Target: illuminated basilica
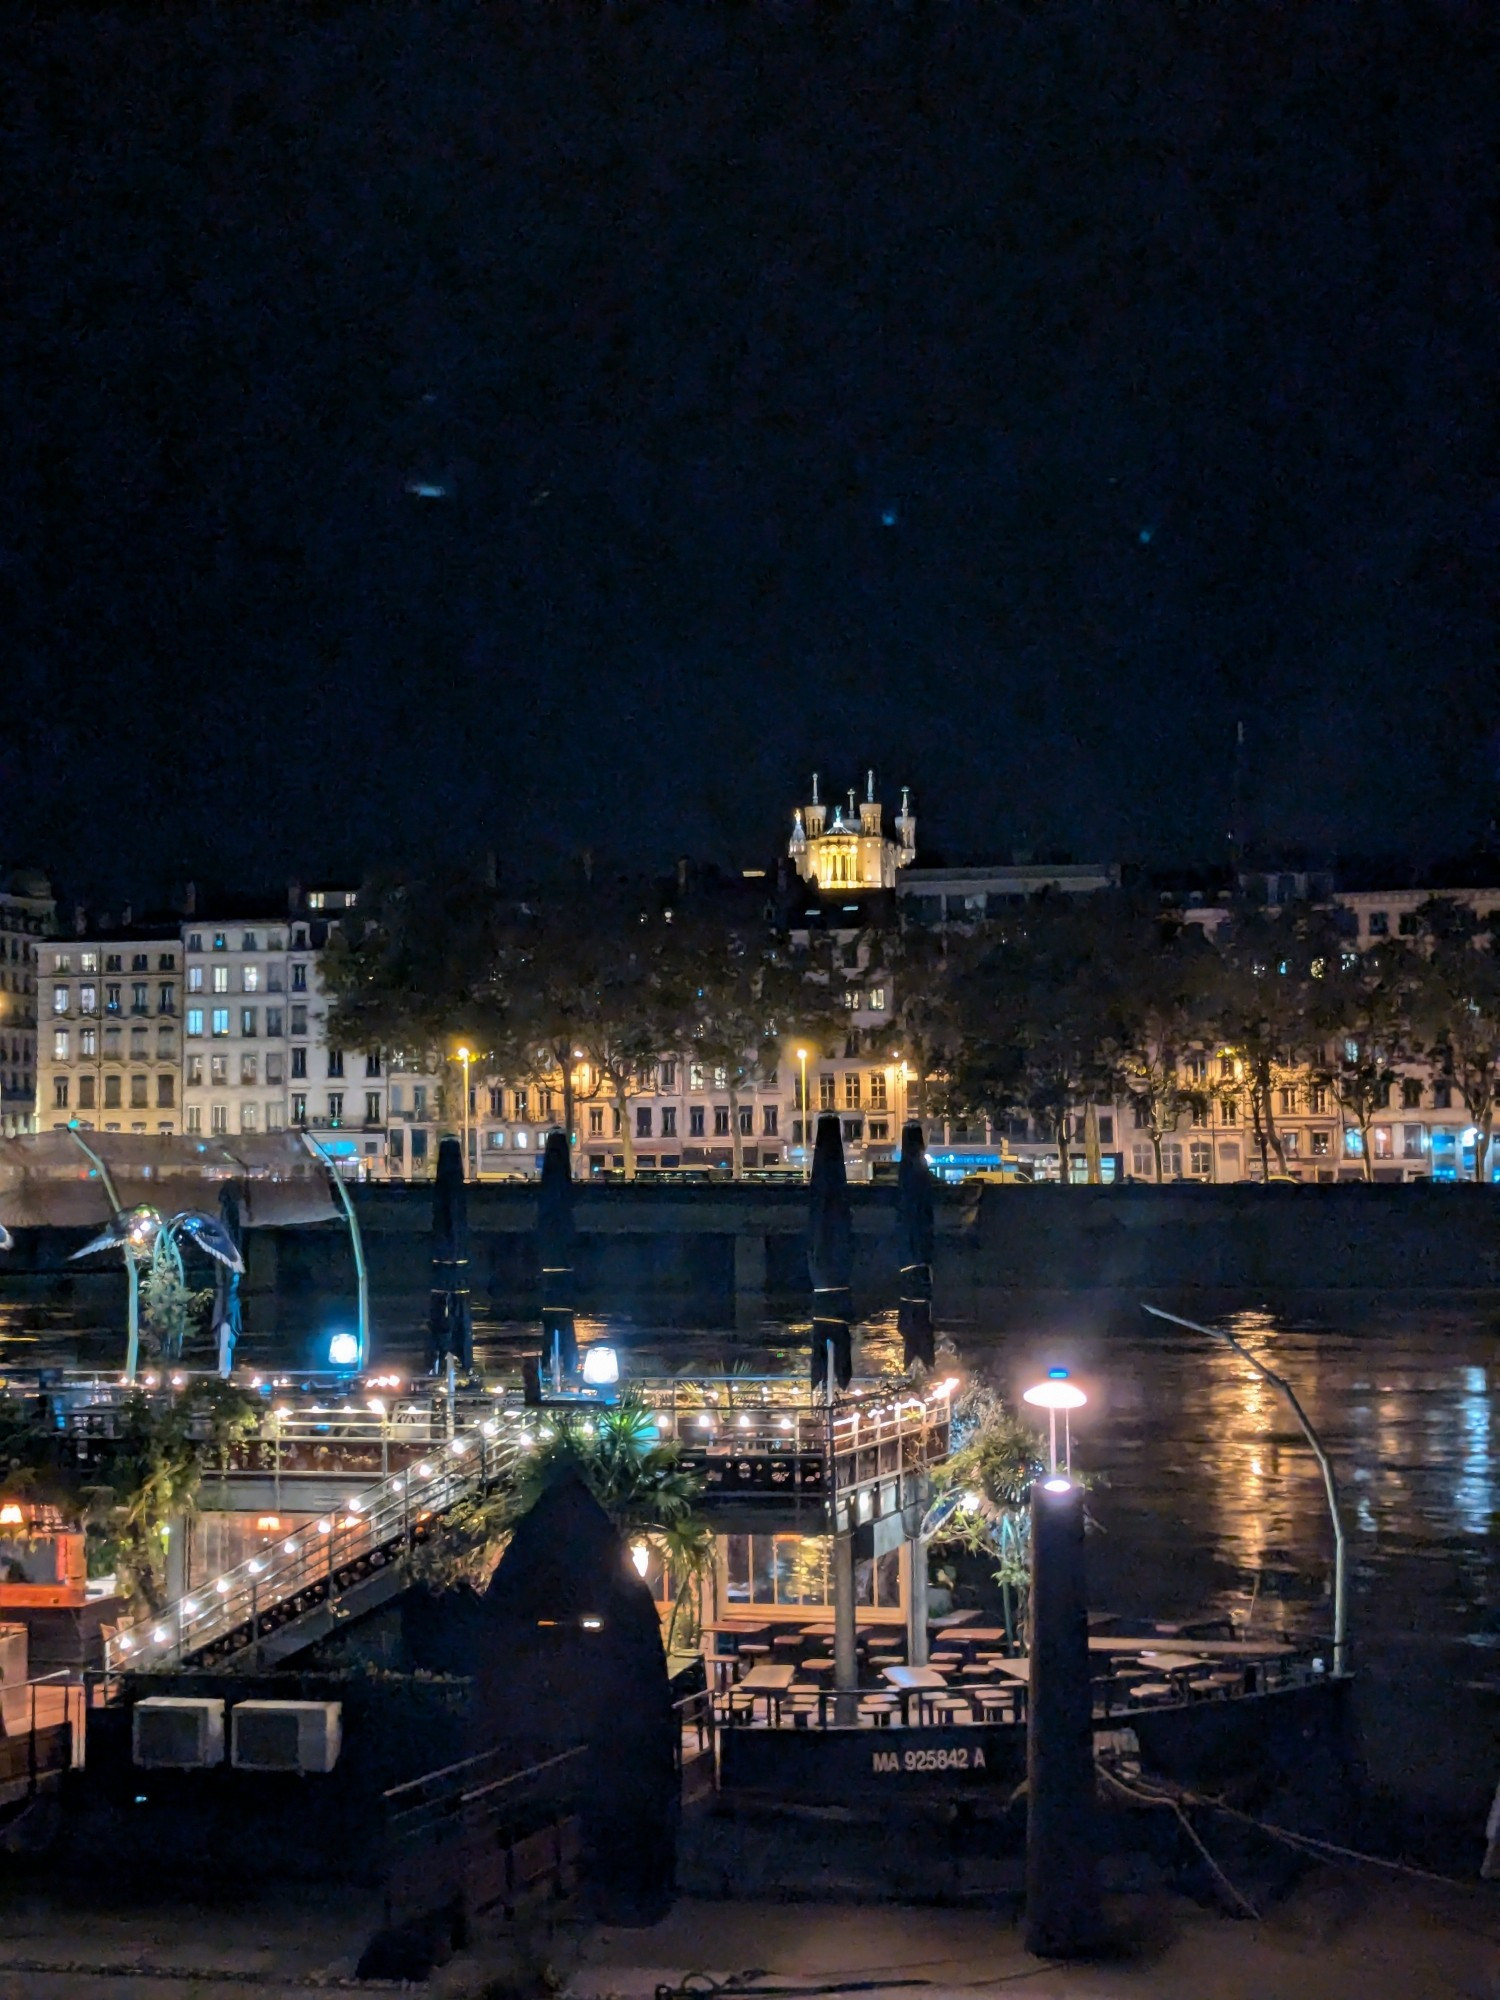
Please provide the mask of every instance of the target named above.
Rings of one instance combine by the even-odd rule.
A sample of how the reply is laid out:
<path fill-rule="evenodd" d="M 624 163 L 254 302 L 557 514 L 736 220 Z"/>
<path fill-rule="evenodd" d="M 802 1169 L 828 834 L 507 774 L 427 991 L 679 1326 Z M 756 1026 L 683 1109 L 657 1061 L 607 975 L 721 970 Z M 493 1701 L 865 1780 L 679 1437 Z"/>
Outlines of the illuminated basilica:
<path fill-rule="evenodd" d="M 849 790 L 847 809 L 839 802 L 830 809 L 820 800 L 818 775 L 813 775 L 811 803 L 797 809 L 788 851 L 802 879 L 828 891 L 894 890 L 898 871 L 911 866 L 915 859 L 915 818 L 910 809 L 908 788 L 903 788 L 901 810 L 895 817 L 893 834 L 882 831 L 882 806 L 874 797 L 874 771 L 867 773 L 865 799 L 860 803 L 854 789 Z"/>

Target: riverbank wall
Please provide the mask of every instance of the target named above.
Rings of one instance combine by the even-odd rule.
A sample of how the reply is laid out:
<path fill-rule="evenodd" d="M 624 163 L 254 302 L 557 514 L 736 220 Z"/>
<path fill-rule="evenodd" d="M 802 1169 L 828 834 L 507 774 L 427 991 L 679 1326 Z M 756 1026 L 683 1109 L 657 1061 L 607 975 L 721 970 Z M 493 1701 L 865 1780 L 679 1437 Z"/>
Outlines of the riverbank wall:
<path fill-rule="evenodd" d="M 934 1273 L 938 1314 L 947 1321 L 1000 1324 L 1040 1299 L 1115 1293 L 1188 1301 L 1213 1297 L 1254 1301 L 1403 1294 L 1471 1299 L 1500 1288 L 1500 1192 L 1474 1186 L 1126 1186 L 977 1187 L 939 1190 Z M 581 1186 L 577 1192 L 577 1298 L 581 1309 L 663 1319 L 695 1317 L 712 1321 L 797 1312 L 807 1304 L 806 1197 L 802 1188 L 755 1186 Z M 475 1310 L 497 1318 L 536 1316 L 541 1301 L 534 1186 L 480 1184 L 470 1189 L 471 1287 Z M 263 1325 L 352 1292 L 350 1245 L 342 1222 L 249 1233 L 245 1301 L 253 1323 Z M 373 1295 L 421 1315 L 430 1281 L 431 1192 L 425 1187 L 368 1185 L 354 1189 Z M 23 1231 L 0 1273 L 0 1299 L 56 1307 L 85 1320 L 115 1316 L 120 1277 L 108 1258 L 83 1267 L 67 1263 L 83 1231 Z M 864 1315 L 895 1304 L 902 1258 L 894 1188 L 853 1188 L 856 1308 Z"/>

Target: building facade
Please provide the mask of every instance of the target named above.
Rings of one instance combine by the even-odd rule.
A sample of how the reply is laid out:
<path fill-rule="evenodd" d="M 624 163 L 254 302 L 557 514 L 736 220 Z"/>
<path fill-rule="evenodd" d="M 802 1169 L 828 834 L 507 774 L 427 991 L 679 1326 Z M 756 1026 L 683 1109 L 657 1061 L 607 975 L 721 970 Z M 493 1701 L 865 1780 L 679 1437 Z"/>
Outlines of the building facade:
<path fill-rule="evenodd" d="M 174 1134 L 182 1129 L 181 941 L 175 926 L 119 927 L 99 935 L 47 940 L 40 946 L 39 1013 L 36 1118 L 39 1129 L 61 1128 L 76 1120 L 80 1128 L 144 1134 Z"/>
<path fill-rule="evenodd" d="M 20 1136 L 36 1129 L 37 1083 L 37 990 L 39 941 L 54 927 L 55 907 L 47 879 L 23 870 L 0 878 L 0 1136 Z"/>

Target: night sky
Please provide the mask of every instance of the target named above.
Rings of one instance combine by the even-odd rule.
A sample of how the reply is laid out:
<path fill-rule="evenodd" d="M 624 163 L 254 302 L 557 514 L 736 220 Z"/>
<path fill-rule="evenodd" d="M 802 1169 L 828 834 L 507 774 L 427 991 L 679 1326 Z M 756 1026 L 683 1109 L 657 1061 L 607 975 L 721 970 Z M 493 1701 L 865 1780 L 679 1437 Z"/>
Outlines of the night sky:
<path fill-rule="evenodd" d="M 1152 862 L 1224 859 L 1234 721 L 1247 723 L 1246 830 L 1280 846 L 1450 854 L 1481 839 L 1496 814 L 1500 32 L 1494 6 L 1457 0 L 833 6 L 169 5 L 7 7 L 0 28 L 3 320 L 0 324 L 0 860 L 50 865 L 72 895 L 152 897 L 174 878 L 251 886 L 493 846 L 525 868 L 586 845 L 644 865 L 691 853 L 737 865 L 764 860 L 811 771 L 913 785 L 925 855 L 987 859 L 1019 847 Z"/>

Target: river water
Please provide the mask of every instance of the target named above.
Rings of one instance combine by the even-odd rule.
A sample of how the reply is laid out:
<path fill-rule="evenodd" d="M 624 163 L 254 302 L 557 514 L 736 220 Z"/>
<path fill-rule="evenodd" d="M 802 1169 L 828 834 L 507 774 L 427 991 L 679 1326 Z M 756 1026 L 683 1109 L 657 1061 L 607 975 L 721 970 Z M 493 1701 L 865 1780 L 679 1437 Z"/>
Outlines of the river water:
<path fill-rule="evenodd" d="M 1494 1541 L 1500 1328 L 1491 1309 L 1403 1301 L 1341 1305 L 1316 1318 L 1264 1310 L 1216 1315 L 1295 1386 L 1337 1466 L 1349 1539 L 1350 1620 L 1363 1746 L 1372 1778 L 1409 1801 L 1480 1823 L 1500 1768 L 1500 1573 Z M 1007 1327 L 949 1326 L 959 1362 L 1012 1396 L 1052 1366 L 1067 1366 L 1091 1399 L 1074 1424 L 1075 1462 L 1092 1480 L 1091 1594 L 1097 1606 L 1132 1615 L 1183 1616 L 1213 1608 L 1314 1641 L 1331 1632 L 1331 1529 L 1316 1463 L 1279 1395 L 1231 1353 L 1198 1336 L 1144 1317 L 1135 1301 L 1082 1293 L 1011 1312 Z M 621 1349 L 627 1373 L 803 1369 L 806 1351 L 795 1325 L 775 1321 L 734 1329 L 659 1327 L 605 1317 L 580 1326 L 584 1339 L 608 1339 Z M 118 1335 L 0 1297 L 0 1365 L 111 1363 Z M 414 1370 L 423 1354 L 414 1303 L 374 1300 L 378 1360 Z M 476 1355 L 489 1370 L 510 1372 L 537 1336 L 527 1324 L 478 1321 Z M 899 1366 L 899 1345 L 890 1316 L 862 1324 L 855 1341 L 860 1372 Z M 252 1329 L 240 1351 L 243 1361 L 294 1365 L 304 1342 L 260 1342 Z"/>

